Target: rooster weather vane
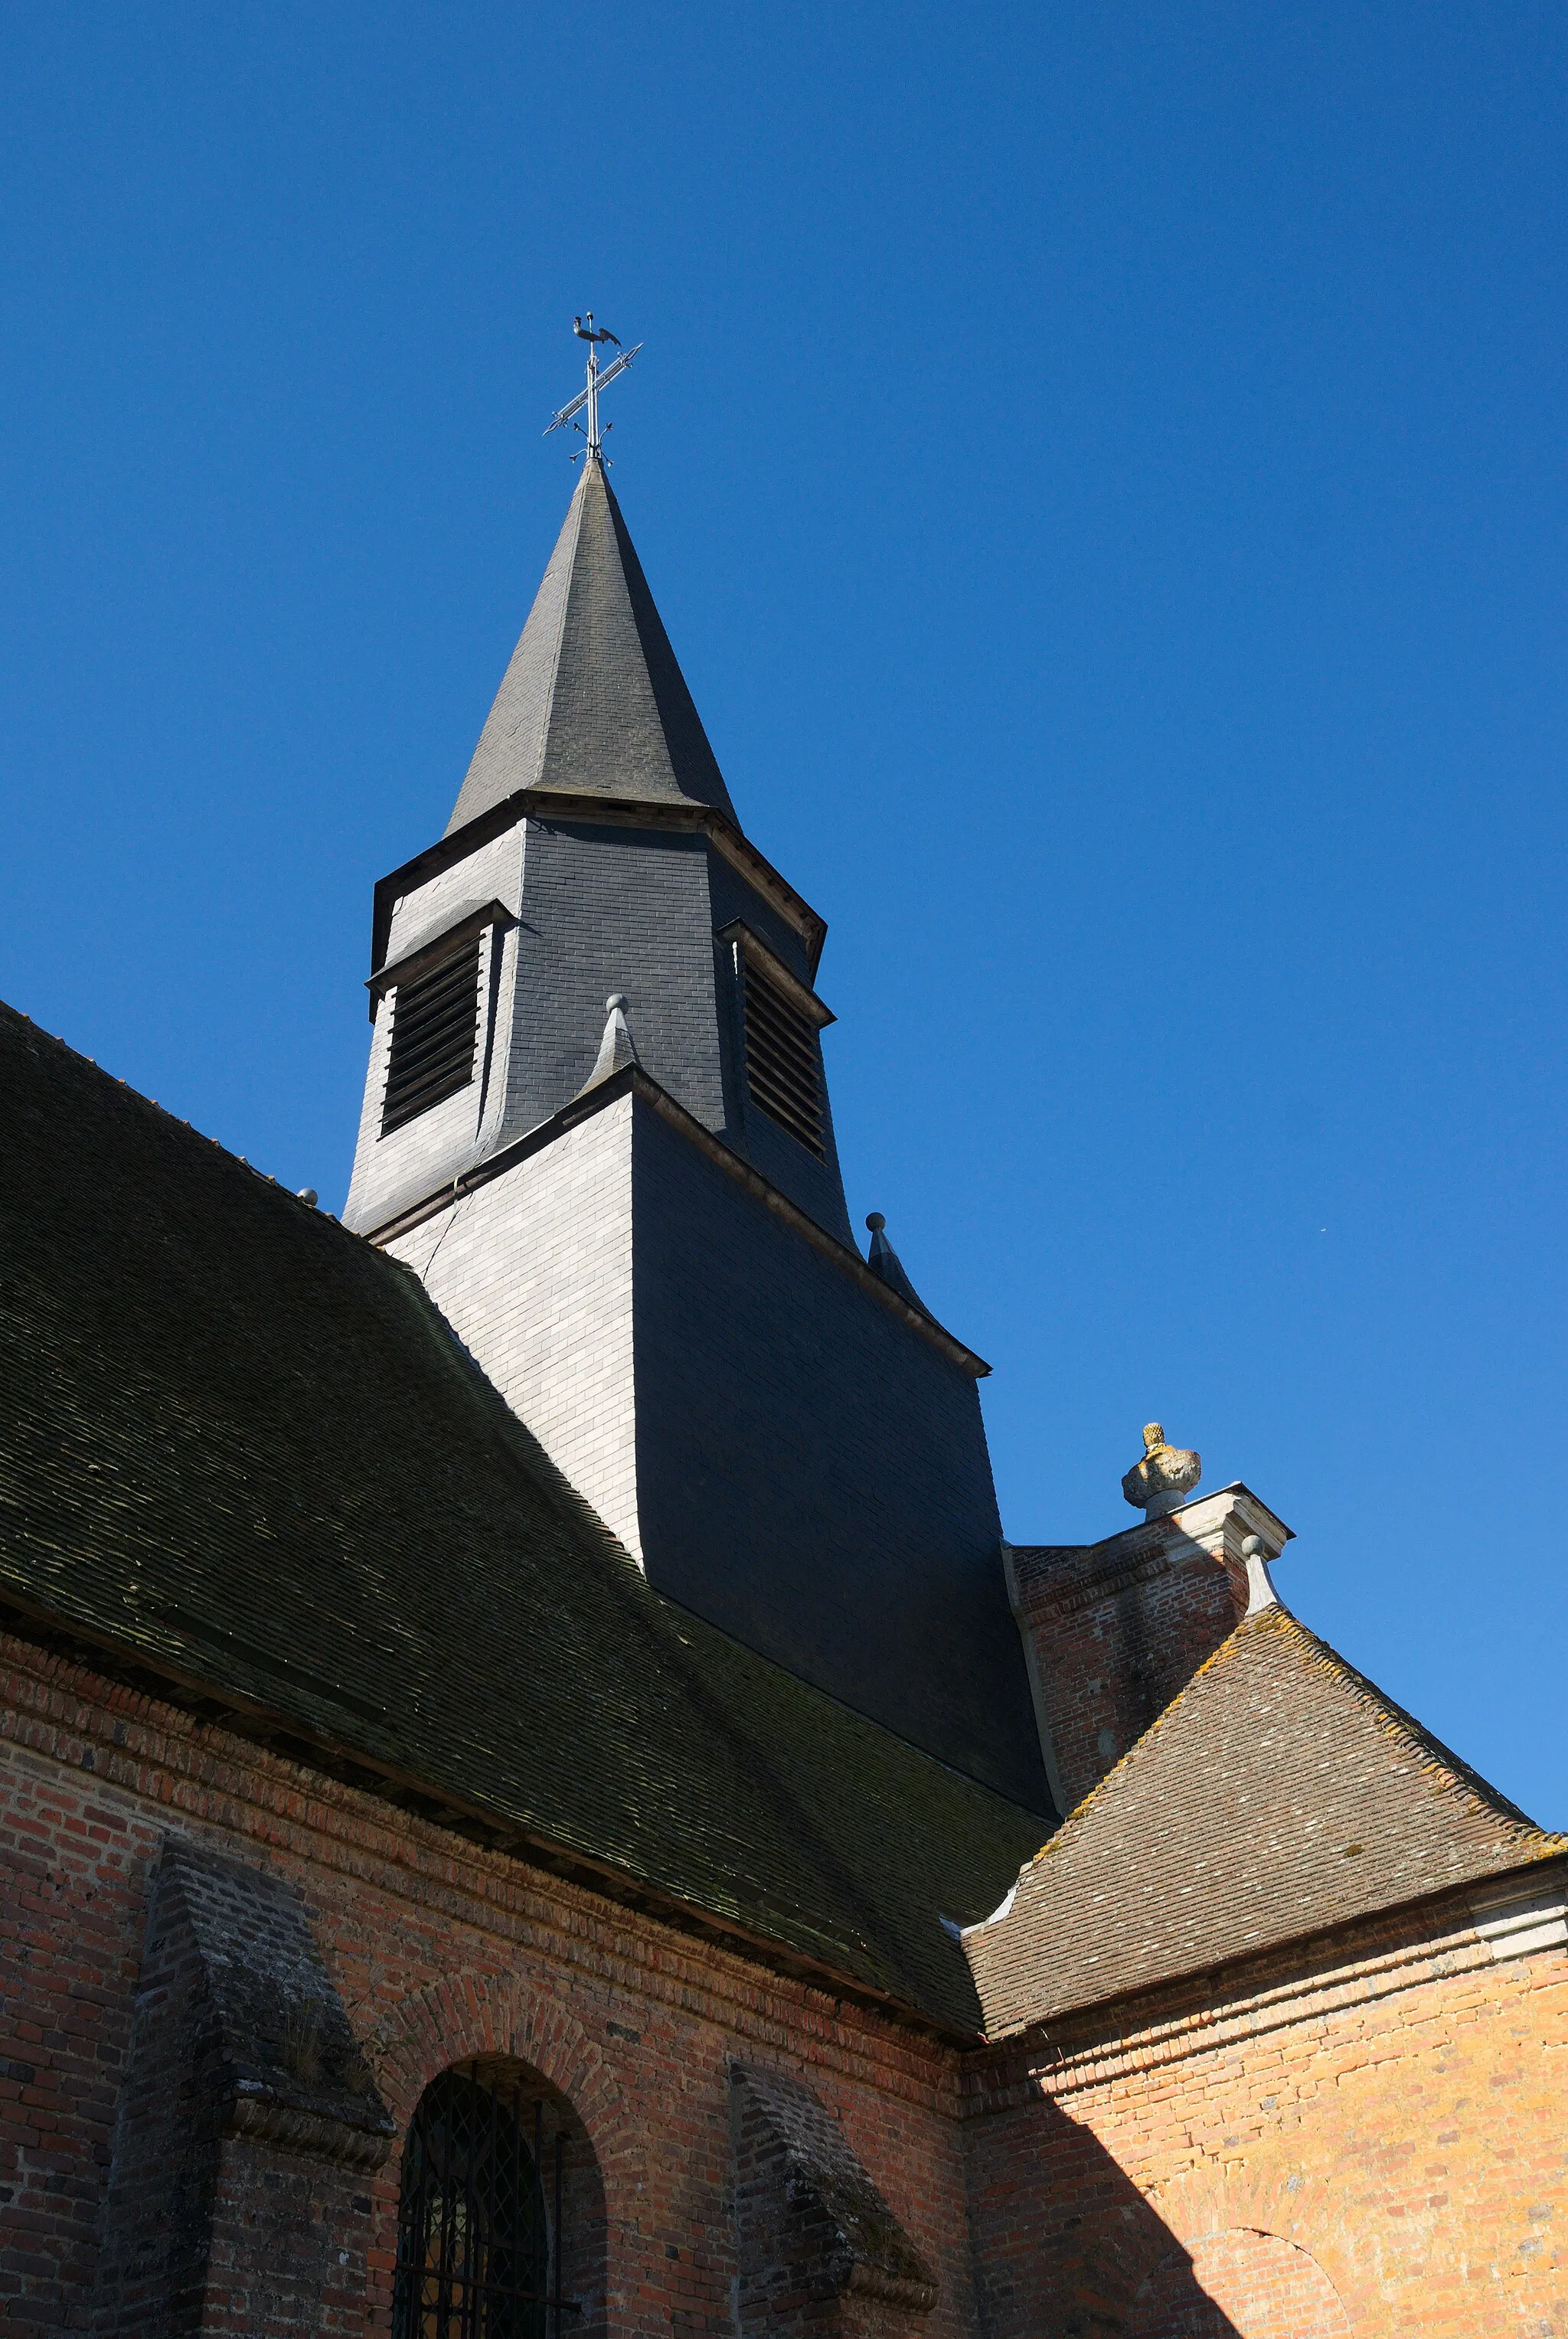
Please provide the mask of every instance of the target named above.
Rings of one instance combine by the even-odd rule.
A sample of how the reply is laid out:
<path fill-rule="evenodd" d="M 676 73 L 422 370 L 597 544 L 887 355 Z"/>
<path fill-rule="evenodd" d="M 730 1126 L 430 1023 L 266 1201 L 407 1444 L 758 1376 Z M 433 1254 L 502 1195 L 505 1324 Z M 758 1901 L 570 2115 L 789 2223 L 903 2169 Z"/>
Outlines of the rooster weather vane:
<path fill-rule="evenodd" d="M 600 390 L 628 368 L 643 345 L 639 343 L 626 350 L 616 337 L 606 328 L 596 328 L 592 311 L 573 319 L 573 334 L 587 344 L 587 385 L 584 391 L 554 415 L 543 436 L 570 422 L 586 434 L 587 455 L 604 462 L 602 437 L 598 417 L 598 396 Z M 611 342 L 620 354 L 601 369 L 598 360 L 598 347 Z M 586 422 L 577 419 L 586 410 Z"/>

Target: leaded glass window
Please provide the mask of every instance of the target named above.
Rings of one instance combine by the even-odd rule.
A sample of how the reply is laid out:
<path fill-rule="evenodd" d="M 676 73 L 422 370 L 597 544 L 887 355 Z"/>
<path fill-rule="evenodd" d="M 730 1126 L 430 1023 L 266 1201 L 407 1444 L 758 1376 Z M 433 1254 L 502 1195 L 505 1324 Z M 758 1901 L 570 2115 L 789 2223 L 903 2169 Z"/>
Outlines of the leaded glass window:
<path fill-rule="evenodd" d="M 414 2115 L 402 2161 L 393 2323 L 394 2339 L 556 2339 L 563 2302 L 551 2301 L 549 2231 L 541 2181 L 538 2108 L 533 2112 L 533 2150 L 526 2139 L 523 2107 L 509 2083 L 454 2068 L 428 2087 Z"/>

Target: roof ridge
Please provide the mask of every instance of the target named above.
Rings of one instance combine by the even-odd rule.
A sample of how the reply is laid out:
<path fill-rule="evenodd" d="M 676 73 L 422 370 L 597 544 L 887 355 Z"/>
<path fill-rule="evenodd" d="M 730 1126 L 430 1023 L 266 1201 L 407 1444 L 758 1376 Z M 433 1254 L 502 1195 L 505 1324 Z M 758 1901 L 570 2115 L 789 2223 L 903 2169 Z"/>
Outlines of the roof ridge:
<path fill-rule="evenodd" d="M 1192 1699 L 1194 1690 L 1239 1649 L 1265 1633 L 1299 1638 L 1307 1661 L 1339 1681 L 1378 1722 L 1407 1742 L 1425 1770 L 1445 1772 L 1449 1788 L 1466 1792 L 1497 1817 L 1538 1837 L 1543 1848 L 1530 1856 L 1544 1859 L 1568 1850 L 1568 1836 L 1545 1830 L 1362 1673 L 1277 1598 L 1266 1609 L 1241 1618 L 1167 1704 L 1031 1858 L 1030 1868 L 1074 1841 L 1093 1809 L 1141 1753 L 1147 1759 L 1156 1741 Z"/>
<path fill-rule="evenodd" d="M 548 755 L 548 746 L 559 685 L 562 646 L 570 597 L 571 579 L 581 536 L 582 516 L 589 471 L 594 458 L 589 456 L 570 502 L 561 538 L 564 543 L 567 529 L 571 529 L 571 539 L 565 564 L 566 577 L 556 614 L 554 634 L 549 651 L 549 677 L 540 721 L 534 783 L 542 778 Z"/>
<path fill-rule="evenodd" d="M 1568 1837 L 1544 1829 L 1363 1673 L 1328 1642 L 1278 1603 L 1280 1616 L 1306 1643 L 1308 1661 L 1338 1679 L 1383 1724 L 1408 1742 L 1425 1765 L 1445 1772 L 1453 1786 L 1464 1790 L 1499 1816 L 1543 1839 L 1556 1851 L 1568 1850 Z M 1262 1623 L 1263 1616 L 1246 1621 Z"/>
<path fill-rule="evenodd" d="M 214 1150 L 235 1168 L 242 1168 L 262 1186 L 272 1188 L 279 1197 L 305 1209 L 318 1224 L 329 1226 L 354 1243 L 362 1239 L 341 1222 L 336 1214 L 304 1199 L 303 1194 L 287 1187 L 275 1174 L 261 1170 L 246 1157 L 236 1154 L 224 1141 L 140 1090 L 127 1076 L 116 1075 L 60 1035 L 53 1033 L 10 1001 L 0 998 L 0 1019 L 8 1019 L 63 1055 L 76 1073 L 88 1073 L 115 1093 L 110 1101 L 132 1106 L 157 1118 L 155 1124 L 187 1132 L 196 1143 Z"/>

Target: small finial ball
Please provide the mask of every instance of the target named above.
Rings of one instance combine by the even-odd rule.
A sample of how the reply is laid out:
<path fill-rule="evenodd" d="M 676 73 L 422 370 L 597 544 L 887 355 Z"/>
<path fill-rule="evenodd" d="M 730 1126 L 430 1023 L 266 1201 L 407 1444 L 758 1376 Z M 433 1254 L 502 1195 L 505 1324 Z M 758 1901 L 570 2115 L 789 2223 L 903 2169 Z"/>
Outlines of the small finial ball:
<path fill-rule="evenodd" d="M 612 1013 L 618 1011 L 625 1011 L 629 1005 L 628 997 L 623 993 L 617 992 L 608 996 L 606 1002 L 606 1013 Z"/>
<path fill-rule="evenodd" d="M 1165 1440 L 1162 1425 L 1157 1422 L 1145 1425 L 1142 1431 L 1142 1436 L 1146 1452 L 1152 1452 L 1163 1446 Z"/>
<path fill-rule="evenodd" d="M 1243 1541 L 1240 1547 L 1242 1555 L 1249 1559 L 1262 1555 L 1265 1549 L 1260 1537 L 1256 1535 L 1249 1535 Z"/>
<path fill-rule="evenodd" d="M 873 1233 L 882 1231 L 886 1226 L 885 1215 L 877 1210 L 867 1215 L 865 1222 L 867 1229 Z"/>
<path fill-rule="evenodd" d="M 298 1189 L 297 1198 L 309 1208 L 313 1209 L 317 1207 L 319 1199 L 317 1190 L 309 1187 Z"/>

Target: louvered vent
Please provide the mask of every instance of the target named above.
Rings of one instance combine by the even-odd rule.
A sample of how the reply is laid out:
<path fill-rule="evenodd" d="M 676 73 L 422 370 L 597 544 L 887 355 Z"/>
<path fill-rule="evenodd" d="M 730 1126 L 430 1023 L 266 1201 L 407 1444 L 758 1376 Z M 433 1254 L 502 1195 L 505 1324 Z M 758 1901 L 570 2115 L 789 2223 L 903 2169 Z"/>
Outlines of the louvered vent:
<path fill-rule="evenodd" d="M 820 1160 L 824 1158 L 819 1042 L 816 1026 L 747 957 L 745 961 L 744 985 L 747 1085 L 752 1099 L 772 1118 Z"/>
<path fill-rule="evenodd" d="M 381 1128 L 384 1136 L 466 1087 L 473 1077 L 478 1016 L 478 939 L 419 979 L 399 986 L 394 1000 L 394 1018 Z"/>

